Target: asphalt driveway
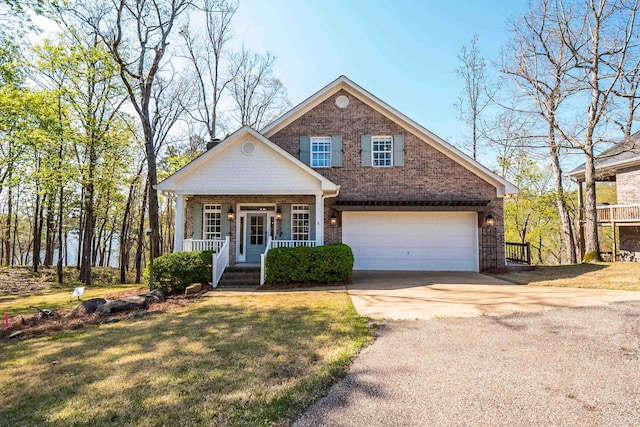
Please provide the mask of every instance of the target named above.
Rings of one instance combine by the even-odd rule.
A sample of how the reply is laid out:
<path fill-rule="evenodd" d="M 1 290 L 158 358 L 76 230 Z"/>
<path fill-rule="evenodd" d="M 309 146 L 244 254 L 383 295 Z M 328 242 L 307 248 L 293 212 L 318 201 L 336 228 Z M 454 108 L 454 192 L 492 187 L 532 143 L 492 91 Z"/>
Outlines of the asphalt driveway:
<path fill-rule="evenodd" d="M 353 283 L 346 287 L 357 311 L 362 315 L 377 319 L 425 319 L 437 317 L 471 317 L 487 315 L 492 316 L 523 312 L 534 312 L 552 308 L 594 306 L 620 301 L 640 300 L 640 292 L 593 289 L 538 287 L 517 285 L 486 275 L 467 272 L 419 272 L 355 271 L 352 278 Z"/>
<path fill-rule="evenodd" d="M 377 340 L 358 356 L 345 378 L 335 385 L 327 396 L 318 401 L 293 424 L 298 427 L 309 426 L 481 426 L 547 425 L 562 426 L 637 426 L 640 415 L 640 302 L 629 302 L 596 307 L 566 308 L 493 317 L 454 318 L 384 322 L 379 328 Z"/>

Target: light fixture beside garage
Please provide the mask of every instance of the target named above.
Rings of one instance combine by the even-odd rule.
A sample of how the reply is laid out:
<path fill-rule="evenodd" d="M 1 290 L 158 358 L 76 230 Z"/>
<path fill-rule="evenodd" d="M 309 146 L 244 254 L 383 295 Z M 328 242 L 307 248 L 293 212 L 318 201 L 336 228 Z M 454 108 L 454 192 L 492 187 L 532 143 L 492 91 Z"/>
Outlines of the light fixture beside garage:
<path fill-rule="evenodd" d="M 492 227 L 495 225 L 495 221 L 493 216 L 492 216 L 490 212 L 485 218 L 484 225 L 488 227 Z"/>
<path fill-rule="evenodd" d="M 330 225 L 333 226 L 337 226 L 337 218 L 336 211 L 333 211 L 332 216 L 330 218 Z"/>

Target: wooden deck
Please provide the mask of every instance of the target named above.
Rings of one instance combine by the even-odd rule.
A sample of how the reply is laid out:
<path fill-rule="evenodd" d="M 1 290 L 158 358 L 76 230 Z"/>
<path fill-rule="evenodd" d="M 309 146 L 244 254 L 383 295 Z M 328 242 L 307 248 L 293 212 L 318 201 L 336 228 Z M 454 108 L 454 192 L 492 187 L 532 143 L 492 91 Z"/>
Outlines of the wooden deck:
<path fill-rule="evenodd" d="M 597 207 L 597 217 L 599 225 L 630 226 L 640 226 L 640 204 L 629 204 L 627 205 L 606 205 Z"/>

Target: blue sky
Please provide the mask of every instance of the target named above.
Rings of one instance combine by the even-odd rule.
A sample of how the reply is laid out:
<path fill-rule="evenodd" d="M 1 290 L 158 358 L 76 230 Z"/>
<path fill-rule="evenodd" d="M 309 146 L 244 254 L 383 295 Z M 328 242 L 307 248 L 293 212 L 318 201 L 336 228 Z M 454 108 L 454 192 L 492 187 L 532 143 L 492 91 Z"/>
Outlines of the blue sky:
<path fill-rule="evenodd" d="M 469 43 L 474 34 L 479 35 L 479 47 L 488 64 L 499 57 L 500 48 L 508 39 L 507 20 L 525 9 L 525 1 L 491 0 L 462 1 L 404 0 L 268 0 L 240 0 L 240 6 L 233 25 L 235 42 L 244 41 L 247 47 L 258 52 L 269 51 L 277 57 L 275 72 L 287 88 L 290 100 L 295 105 L 334 79 L 343 74 L 375 95 L 445 139 L 458 144 L 463 142 L 466 131 L 454 106 L 463 84 L 453 73 L 458 66 L 457 56 L 462 46 Z"/>

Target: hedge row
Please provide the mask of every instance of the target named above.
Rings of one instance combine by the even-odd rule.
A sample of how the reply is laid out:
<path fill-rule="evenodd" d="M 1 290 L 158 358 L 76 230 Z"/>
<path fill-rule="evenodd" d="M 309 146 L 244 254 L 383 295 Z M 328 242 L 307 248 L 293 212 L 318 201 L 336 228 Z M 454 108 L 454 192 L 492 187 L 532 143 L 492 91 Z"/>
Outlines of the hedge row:
<path fill-rule="evenodd" d="M 160 256 L 154 260 L 153 277 L 153 281 L 156 288 L 160 288 L 168 292 L 181 292 L 189 285 L 195 283 L 207 283 L 211 281 L 212 267 L 212 258 L 214 251 L 209 250 L 207 251 L 177 252 Z M 144 276 L 148 277 L 148 266 Z"/>
<path fill-rule="evenodd" d="M 312 247 L 278 248 L 271 249 L 268 253 L 266 260 L 266 284 L 285 284 L 295 282 L 303 283 L 308 282 L 330 283 L 335 282 L 343 282 L 349 279 L 352 272 L 354 260 L 351 248 L 344 244 L 335 244 L 326 246 Z"/>

